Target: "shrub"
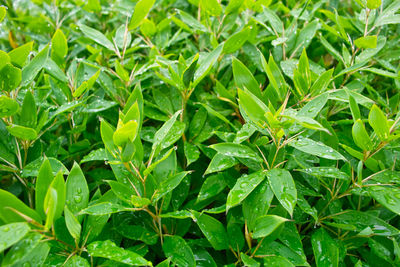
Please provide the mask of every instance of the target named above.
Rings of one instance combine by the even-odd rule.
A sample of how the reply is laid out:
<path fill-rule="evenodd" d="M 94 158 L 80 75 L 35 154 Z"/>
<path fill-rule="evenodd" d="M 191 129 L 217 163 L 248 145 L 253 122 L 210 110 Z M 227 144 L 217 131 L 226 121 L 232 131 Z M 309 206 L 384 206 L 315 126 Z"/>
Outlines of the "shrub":
<path fill-rule="evenodd" d="M 91 1 L 69 0 L 2 1 L 0 12 L 0 260 L 2 266 L 279 266 L 400 266 L 400 193 L 399 151 L 400 2 L 396 0 L 307 1 L 229 0 L 138 0 Z"/>

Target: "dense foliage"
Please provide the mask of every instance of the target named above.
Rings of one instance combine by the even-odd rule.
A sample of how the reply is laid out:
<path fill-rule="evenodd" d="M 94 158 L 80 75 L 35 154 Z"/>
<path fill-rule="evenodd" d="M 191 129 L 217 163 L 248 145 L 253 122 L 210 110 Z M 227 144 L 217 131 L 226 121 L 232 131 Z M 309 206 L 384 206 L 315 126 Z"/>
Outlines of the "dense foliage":
<path fill-rule="evenodd" d="M 0 0 L 0 155 L 0 266 L 290 266 L 400 266 L 400 145 L 399 141 L 400 101 L 400 0 L 278 0 L 17 0 Z"/>

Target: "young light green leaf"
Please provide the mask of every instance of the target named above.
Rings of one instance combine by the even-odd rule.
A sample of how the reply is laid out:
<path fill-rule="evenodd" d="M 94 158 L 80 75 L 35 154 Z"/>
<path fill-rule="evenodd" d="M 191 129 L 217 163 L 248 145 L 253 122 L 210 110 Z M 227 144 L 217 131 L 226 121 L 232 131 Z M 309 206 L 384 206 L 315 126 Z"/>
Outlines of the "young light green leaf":
<path fill-rule="evenodd" d="M 41 215 L 43 219 L 47 216 L 45 216 L 44 205 L 44 200 L 46 196 L 46 194 L 54 178 L 52 168 L 50 164 L 49 159 L 45 158 L 45 159 L 40 167 L 38 175 L 36 180 L 35 195 L 35 207 L 37 212 Z"/>
<path fill-rule="evenodd" d="M 51 42 L 52 46 L 51 51 L 51 57 L 57 62 L 62 62 L 65 56 L 67 55 L 68 51 L 68 47 L 67 40 L 64 34 L 61 29 L 57 29 L 52 38 Z"/>
<path fill-rule="evenodd" d="M 368 121 L 370 125 L 374 130 L 374 131 L 381 141 L 382 141 L 386 140 L 389 136 L 390 135 L 389 130 L 390 130 L 387 119 L 385 115 L 379 107 L 374 104 L 369 112 Z"/>
<path fill-rule="evenodd" d="M 34 41 L 31 41 L 14 49 L 8 53 L 9 56 L 11 60 L 11 63 L 21 68 L 24 67 L 30 53 L 31 53 L 33 46 Z M 0 64 L 0 68 L 1 70 L 1 66 Z"/>
<path fill-rule="evenodd" d="M 361 37 L 355 40 L 354 43 L 358 48 L 366 49 L 369 48 L 376 48 L 377 44 L 377 36 L 363 36 L 365 37 Z"/>
<path fill-rule="evenodd" d="M 146 16 L 147 16 L 155 2 L 155 0 L 141 0 L 136 3 L 135 8 L 133 13 L 129 24 L 128 27 L 129 30 L 133 30 L 140 25 Z"/>
<path fill-rule="evenodd" d="M 0 89 L 9 92 L 16 89 L 20 84 L 22 80 L 22 74 L 21 69 L 18 68 L 9 63 L 6 63 L 4 67 L 0 69 Z"/>
<path fill-rule="evenodd" d="M 295 184 L 292 176 L 289 171 L 282 169 L 272 169 L 266 173 L 268 180 L 274 194 L 283 207 L 284 207 L 292 217 L 293 211 L 296 204 L 297 198 L 297 192 Z"/>
<path fill-rule="evenodd" d="M 18 112 L 19 107 L 19 103 L 14 100 L 8 97 L 3 95 L 4 96 L 0 96 L 0 118 L 8 117 L 13 115 Z"/>
<path fill-rule="evenodd" d="M 200 0 L 199 2 L 200 8 L 212 16 L 219 16 L 222 12 L 222 8 L 220 4 L 217 0 Z"/>
<path fill-rule="evenodd" d="M 353 139 L 357 146 L 364 150 L 365 151 L 371 151 L 373 148 L 373 144 L 370 137 L 367 132 L 362 121 L 359 118 L 353 125 L 352 129 L 352 133 Z"/>
<path fill-rule="evenodd" d="M 13 124 L 10 125 L 6 127 L 9 133 L 14 136 L 23 140 L 27 140 L 30 141 L 36 139 L 37 135 L 37 133 L 34 129 L 27 127 L 22 126 Z"/>
<path fill-rule="evenodd" d="M 367 0 L 367 7 L 370 9 L 378 9 L 376 8 L 380 7 L 381 3 L 381 0 Z"/>
<path fill-rule="evenodd" d="M 6 7 L 2 6 L 0 6 L 0 22 L 2 22 L 6 15 L 7 14 Z"/>

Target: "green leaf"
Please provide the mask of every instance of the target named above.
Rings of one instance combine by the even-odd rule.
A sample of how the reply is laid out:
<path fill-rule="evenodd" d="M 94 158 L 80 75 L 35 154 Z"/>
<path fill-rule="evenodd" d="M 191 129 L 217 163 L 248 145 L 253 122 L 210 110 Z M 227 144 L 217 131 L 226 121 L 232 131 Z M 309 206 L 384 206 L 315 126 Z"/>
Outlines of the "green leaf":
<path fill-rule="evenodd" d="M 381 3 L 381 0 L 367 0 L 367 7 L 370 9 L 378 9 L 376 8 L 380 7 Z"/>
<path fill-rule="evenodd" d="M 242 30 L 232 35 L 224 42 L 223 51 L 221 51 L 225 54 L 228 54 L 233 53 L 241 48 L 245 42 L 246 42 L 250 35 L 250 31 L 251 31 L 249 27 L 247 27 Z"/>
<path fill-rule="evenodd" d="M 91 39 L 97 43 L 112 51 L 115 49 L 113 44 L 104 34 L 99 31 L 95 29 L 82 24 L 82 25 L 79 26 L 80 29 L 85 36 Z"/>
<path fill-rule="evenodd" d="M 116 61 L 115 62 L 115 68 L 116 72 L 121 79 L 126 82 L 128 82 L 130 80 L 130 76 L 127 70 L 125 70 L 123 66 L 120 64 L 118 60 Z"/>
<path fill-rule="evenodd" d="M 90 265 L 88 261 L 84 258 L 81 257 L 77 255 L 73 255 L 64 265 L 66 267 L 73 267 L 77 266 L 82 267 L 90 267 Z"/>
<path fill-rule="evenodd" d="M 359 119 L 353 124 L 352 131 L 352 133 L 353 139 L 357 146 L 364 150 L 365 151 L 371 151 L 374 147 L 370 137 L 369 136 L 364 126 L 363 122 Z"/>
<path fill-rule="evenodd" d="M 116 149 L 113 139 L 114 130 L 110 124 L 104 120 L 102 118 L 100 125 L 100 129 L 101 137 L 106 149 L 111 153 L 115 153 Z"/>
<path fill-rule="evenodd" d="M 339 169 L 332 167 L 310 167 L 312 168 L 301 169 L 298 171 L 304 172 L 304 173 L 318 177 L 326 177 L 336 179 L 346 180 L 350 180 L 350 176 L 349 175 L 345 173 L 340 171 Z"/>
<path fill-rule="evenodd" d="M 196 161 L 199 157 L 200 156 L 200 152 L 198 148 L 194 145 L 193 144 L 188 142 L 184 142 L 184 152 L 187 162 L 186 166 L 187 165 L 188 166 L 192 163 Z"/>
<path fill-rule="evenodd" d="M 286 83 L 281 71 L 280 70 L 273 57 L 271 53 L 269 58 L 269 62 L 267 63 L 264 57 L 260 51 L 259 52 L 263 68 L 267 75 L 270 83 L 277 93 L 279 97 L 279 99 L 281 102 L 284 98 L 287 92 L 287 88 Z"/>
<path fill-rule="evenodd" d="M 79 97 L 87 91 L 91 89 L 98 78 L 101 72 L 101 70 L 98 70 L 96 73 L 91 76 L 88 80 L 83 82 L 73 93 L 73 97 L 77 98 Z"/>
<path fill-rule="evenodd" d="M 19 223 L 12 223 L 0 226 L 0 253 L 1 253 L 5 250 L 13 245 L 23 238 L 28 232 L 30 229 L 29 225 L 26 223 L 21 222 Z"/>
<path fill-rule="evenodd" d="M 138 123 L 135 121 L 130 121 L 125 124 L 124 124 L 114 132 L 113 137 L 113 141 L 115 145 L 122 147 L 129 141 L 129 142 L 133 142 L 133 141 L 136 137 L 138 129 Z"/>
<path fill-rule="evenodd" d="M 228 14 L 236 12 L 242 5 L 244 1 L 245 0 L 230 0 L 229 3 L 225 9 L 225 14 Z"/>
<path fill-rule="evenodd" d="M 242 252 L 240 254 L 240 258 L 244 265 L 244 266 L 253 267 L 259 267 L 260 265 L 261 264 L 254 259 L 254 258 L 247 255 Z"/>
<path fill-rule="evenodd" d="M 377 217 L 372 214 L 364 212 L 352 210 L 347 210 L 347 211 L 337 215 L 333 216 L 333 219 L 339 223 L 347 225 L 352 225 L 356 227 L 357 231 L 361 231 L 368 227 L 370 227 L 375 235 L 386 236 L 400 235 L 400 230 L 397 229 L 383 220 Z"/>
<path fill-rule="evenodd" d="M 4 96 L 0 96 L 0 118 L 9 117 L 13 115 L 17 112 L 19 108 L 19 104 L 14 100 L 8 97 L 3 95 Z"/>
<path fill-rule="evenodd" d="M 253 230 L 256 219 L 264 215 L 268 212 L 272 200 L 274 196 L 274 194 L 269 184 L 268 180 L 265 180 L 259 184 L 244 200 L 242 204 L 242 209 L 244 218 L 245 218 L 248 225 L 249 230 L 251 231 Z"/>
<path fill-rule="evenodd" d="M 262 99 L 261 92 L 261 90 L 258 83 L 251 72 L 249 70 L 242 62 L 237 59 L 233 57 L 232 60 L 232 66 L 234 78 L 236 84 L 238 88 L 243 90 L 244 88 L 248 89 L 251 93 L 257 97 L 257 98 Z"/>
<path fill-rule="evenodd" d="M 66 225 L 69 232 L 74 239 L 79 241 L 80 236 L 81 232 L 81 225 L 77 219 L 74 215 L 68 208 L 68 206 L 65 206 L 64 211 Z"/>
<path fill-rule="evenodd" d="M 264 266 L 277 267 L 293 267 L 296 266 L 292 264 L 289 260 L 284 257 L 280 256 L 272 256 L 268 255 L 267 257 L 264 257 Z"/>
<path fill-rule="evenodd" d="M 374 130 L 374 131 L 381 141 L 387 140 L 390 134 L 389 130 L 390 130 L 387 119 L 385 115 L 379 107 L 374 104 L 369 112 L 368 121 L 370 125 Z"/>
<path fill-rule="evenodd" d="M 167 121 L 166 121 L 160 129 L 155 133 L 154 138 L 154 142 L 152 146 L 152 150 L 155 151 L 155 155 L 159 154 L 158 153 L 157 150 L 159 149 L 163 141 L 164 143 L 164 141 L 175 122 L 178 116 L 183 111 L 179 110 Z"/>
<path fill-rule="evenodd" d="M 46 226 L 51 226 L 53 222 L 59 218 L 63 212 L 66 200 L 66 188 L 65 183 L 62 172 L 58 172 L 50 185 L 45 197 L 44 202 L 44 210 L 47 216 L 46 222 Z M 51 217 L 54 217 L 49 219 L 49 213 L 51 213 Z"/>
<path fill-rule="evenodd" d="M 293 211 L 296 204 L 297 198 L 297 192 L 295 184 L 293 179 L 289 171 L 282 169 L 271 169 L 266 174 L 272 190 L 280 203 L 287 210 L 292 217 Z"/>
<path fill-rule="evenodd" d="M 227 212 L 230 208 L 235 206 L 241 203 L 257 186 L 259 184 L 265 179 L 265 175 L 264 171 L 259 171 L 248 175 L 244 175 L 239 178 L 232 189 L 230 191 L 227 198 L 226 208 Z"/>
<path fill-rule="evenodd" d="M 57 29 L 52 38 L 51 42 L 52 46 L 51 51 L 51 57 L 57 62 L 61 60 L 62 61 L 67 54 L 68 52 L 68 47 L 67 40 L 64 34 L 61 29 Z"/>
<path fill-rule="evenodd" d="M 358 121 L 356 120 L 361 120 L 361 114 L 357 103 L 353 96 L 352 97 L 349 93 L 349 101 L 350 107 L 354 122 Z"/>
<path fill-rule="evenodd" d="M 397 214 L 400 214 L 400 189 L 395 187 L 383 186 L 369 186 L 365 187 L 365 189 L 377 202 L 391 211 Z"/>
<path fill-rule="evenodd" d="M 5 17 L 7 13 L 6 8 L 4 6 L 0 6 L 0 22 L 2 22 Z"/>
<path fill-rule="evenodd" d="M 45 216 L 44 205 L 44 200 L 47 192 L 54 178 L 53 172 L 48 158 L 45 158 L 45 159 L 40 167 L 38 175 L 36 180 L 35 191 L 35 207 L 37 212 L 41 215 L 43 219 L 47 216 Z"/>
<path fill-rule="evenodd" d="M 227 185 L 222 174 L 216 174 L 214 175 L 208 176 L 201 187 L 199 194 L 197 196 L 197 202 L 200 202 L 213 197 L 219 194 Z"/>
<path fill-rule="evenodd" d="M 9 63 L 6 63 L 3 68 L 0 69 L 0 89 L 9 92 L 16 89 L 20 84 L 22 80 L 22 73 L 20 69 L 16 67 Z"/>
<path fill-rule="evenodd" d="M 154 231 L 150 231 L 145 228 L 141 226 L 135 225 L 131 225 L 121 224 L 116 230 L 123 236 L 129 239 L 135 240 L 139 240 L 149 245 L 153 245 L 157 243 L 159 237 L 158 236 Z"/>
<path fill-rule="evenodd" d="M 36 139 L 37 135 L 37 133 L 34 129 L 18 125 L 16 125 L 12 124 L 12 125 L 6 127 L 9 133 L 14 136 L 23 140 L 27 140 L 30 141 Z"/>
<path fill-rule="evenodd" d="M 200 2 L 199 4 L 201 9 L 203 10 L 212 16 L 219 16 L 222 12 L 222 8 L 220 4 L 217 0 L 200 0 Z"/>
<path fill-rule="evenodd" d="M 89 199 L 89 191 L 87 183 L 84 175 L 81 169 L 75 161 L 74 164 L 67 178 L 66 183 L 66 204 L 69 210 L 75 215 L 83 209 L 87 207 Z M 82 221 L 82 217 L 78 216 L 78 221 Z"/>
<path fill-rule="evenodd" d="M 139 26 L 150 11 L 155 2 L 155 0 L 140 0 L 136 3 L 134 11 L 131 18 L 128 28 L 130 30 L 132 30 Z"/>
<path fill-rule="evenodd" d="M 42 69 L 45 65 L 48 57 L 49 55 L 49 45 L 47 45 L 37 54 L 29 64 L 22 69 L 22 86 L 26 86 L 32 82 L 37 75 Z"/>
<path fill-rule="evenodd" d="M 210 145 L 209 147 L 214 149 L 215 150 L 220 154 L 231 157 L 246 158 L 254 160 L 258 162 L 262 162 L 262 160 L 260 156 L 250 148 L 248 146 L 240 144 L 232 143 L 217 143 L 219 144 Z"/>
<path fill-rule="evenodd" d="M 153 201 L 157 201 L 164 196 L 176 188 L 182 181 L 186 176 L 186 175 L 190 173 L 191 172 L 185 171 L 184 171 L 170 177 L 165 180 L 160 184 L 158 189 L 153 196 Z"/>
<path fill-rule="evenodd" d="M 213 66 L 220 56 L 223 49 L 223 45 L 220 45 L 217 47 L 211 52 L 206 55 L 200 57 L 199 62 L 199 66 L 195 72 L 193 78 L 193 88 L 197 86 L 200 82 L 210 71 Z"/>
<path fill-rule="evenodd" d="M 289 145 L 301 151 L 309 154 L 318 156 L 324 158 L 334 160 L 346 160 L 340 153 L 333 149 L 320 142 L 317 142 L 311 139 L 307 138 L 299 138 L 289 143 Z"/>
<path fill-rule="evenodd" d="M 33 95 L 29 90 L 25 95 L 21 109 L 19 120 L 19 122 L 21 126 L 25 126 L 31 128 L 35 128 L 37 124 L 37 110 L 35 100 Z"/>
<path fill-rule="evenodd" d="M 339 266 L 339 248 L 337 244 L 322 227 L 312 234 L 311 238 L 311 242 L 314 254 L 317 267 L 321 267 L 330 266 L 335 267 Z"/>
<path fill-rule="evenodd" d="M 369 48 L 376 48 L 377 46 L 377 36 L 363 36 L 365 37 L 361 37 L 355 40 L 354 43 L 358 48 L 366 49 Z"/>
<path fill-rule="evenodd" d="M 98 241 L 91 243 L 87 246 L 88 253 L 93 257 L 99 257 L 126 264 L 130 266 L 152 266 L 152 263 L 148 261 L 142 257 L 138 254 L 129 250 L 126 250 L 117 246 L 115 243 L 109 240 L 104 241 Z"/>
<path fill-rule="evenodd" d="M 42 221 L 40 215 L 35 211 L 27 206 L 20 200 L 14 195 L 0 188 L 0 203 L 3 203 L 0 207 L 0 219 L 5 223 L 24 222 L 28 219 L 34 220 L 39 223 Z"/>
<path fill-rule="evenodd" d="M 201 214 L 198 212 L 192 211 L 193 215 L 196 222 L 203 233 L 212 246 L 216 250 L 223 250 L 228 248 L 229 240 L 225 228 L 222 223 L 218 220 L 210 216 L 203 213 Z"/>
<path fill-rule="evenodd" d="M 116 203 L 107 202 L 103 202 L 101 203 L 95 204 L 88 207 L 80 211 L 79 214 L 87 214 L 99 216 L 100 215 L 107 215 L 120 212 L 126 211 L 130 211 L 132 209 Z"/>
<path fill-rule="evenodd" d="M 191 248 L 190 248 L 182 237 L 174 235 L 170 236 L 166 235 L 164 239 L 164 244 L 163 242 L 162 248 L 164 252 L 166 257 L 170 257 L 173 263 L 180 267 L 192 267 L 196 266 L 196 262 Z"/>
<path fill-rule="evenodd" d="M 316 81 L 315 81 L 311 87 L 310 92 L 311 96 L 315 96 L 319 94 L 324 92 L 330 83 L 331 81 L 332 75 L 334 71 L 334 69 L 329 69 L 319 76 Z"/>
<path fill-rule="evenodd" d="M 274 215 L 265 215 L 256 219 L 254 223 L 254 228 L 253 232 L 252 237 L 256 239 L 265 237 L 269 235 L 274 231 L 283 223 L 289 219 Z"/>
<path fill-rule="evenodd" d="M 244 90 L 238 89 L 239 103 L 247 115 L 254 124 L 258 126 L 264 127 L 264 125 L 266 121 L 265 114 L 270 111 L 269 110 L 267 106 L 254 95 L 248 91 Z"/>
<path fill-rule="evenodd" d="M 21 68 L 25 66 L 27 59 L 33 48 L 33 41 L 31 41 L 14 49 L 8 53 L 9 56 L 11 60 L 11 63 Z M 0 68 L 1 70 L 1 66 Z"/>
<path fill-rule="evenodd" d="M 227 156 L 220 154 L 217 153 L 212 159 L 207 169 L 204 174 L 204 175 L 227 169 L 236 165 L 239 162 L 234 158 L 236 157 Z"/>

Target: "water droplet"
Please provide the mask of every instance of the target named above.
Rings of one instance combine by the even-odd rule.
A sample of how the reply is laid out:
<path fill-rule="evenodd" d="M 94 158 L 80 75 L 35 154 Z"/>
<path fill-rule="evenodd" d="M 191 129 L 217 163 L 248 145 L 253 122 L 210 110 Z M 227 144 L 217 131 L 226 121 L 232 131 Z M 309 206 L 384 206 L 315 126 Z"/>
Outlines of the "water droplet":
<path fill-rule="evenodd" d="M 11 229 L 7 226 L 3 228 L 3 232 L 7 232 Z"/>
<path fill-rule="evenodd" d="M 82 201 L 82 197 L 80 196 L 74 196 L 74 200 L 76 203 L 80 203 Z"/>

